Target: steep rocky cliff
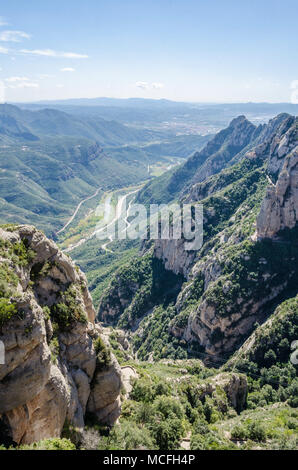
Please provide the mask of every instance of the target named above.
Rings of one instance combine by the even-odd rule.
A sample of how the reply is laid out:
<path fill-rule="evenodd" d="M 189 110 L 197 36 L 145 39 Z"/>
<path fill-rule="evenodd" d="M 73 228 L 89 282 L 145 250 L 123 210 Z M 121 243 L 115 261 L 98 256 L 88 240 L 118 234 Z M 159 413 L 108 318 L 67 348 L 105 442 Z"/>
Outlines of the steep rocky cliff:
<path fill-rule="evenodd" d="M 286 117 L 270 137 L 246 154 L 240 165 L 244 170 L 248 160 L 263 162 L 263 166 L 252 173 L 263 175 L 254 187 L 255 194 L 264 195 L 264 176 L 269 180 L 269 187 L 264 198 L 249 198 L 249 186 L 247 186 L 245 197 L 230 215 L 226 229 L 221 223 L 222 230 L 196 256 L 201 258 L 187 271 L 190 284 L 177 301 L 177 312 L 184 311 L 188 303 L 189 291 L 193 290 L 194 281 L 198 276 L 203 279 L 204 284 L 199 301 L 189 314 L 186 328 L 179 333 L 189 343 L 198 343 L 209 354 L 219 354 L 231 352 L 250 334 L 256 322 L 262 322 L 271 311 L 275 303 L 283 299 L 293 290 L 297 289 L 297 244 L 289 241 L 282 233 L 278 242 L 260 239 L 271 237 L 285 228 L 294 229 L 298 220 L 297 163 L 297 119 Z M 224 193 L 212 192 L 213 204 L 217 195 L 223 195 L 231 201 L 237 182 Z M 210 210 L 208 198 L 202 200 L 205 210 L 205 223 L 207 239 Z M 273 184 L 268 176 L 274 166 L 276 170 L 277 184 Z M 257 224 L 257 236 L 260 241 L 256 242 L 252 232 L 256 218 L 255 214 L 258 209 Z M 226 210 L 224 201 L 218 209 L 221 214 Z M 177 334 L 175 318 L 172 322 L 173 333 Z M 282 163 L 272 164 L 277 157 Z M 227 182 L 232 182 L 229 174 Z M 182 257 L 176 252 L 176 258 Z M 246 184 L 243 177 L 241 183 Z"/>
<path fill-rule="evenodd" d="M 284 114 L 278 116 L 257 131 L 249 126 L 244 118 L 240 117 L 230 125 L 226 134 L 235 144 L 234 157 L 230 159 L 228 167 L 217 167 L 217 162 L 223 162 L 222 146 L 219 147 L 221 156 L 212 154 L 210 172 L 205 173 L 207 160 L 197 163 L 197 169 L 193 168 L 194 175 L 204 175 L 196 180 L 182 196 L 182 201 L 194 204 L 200 202 L 204 209 L 204 243 L 199 251 L 185 251 L 183 240 L 157 240 L 154 245 L 154 256 L 162 261 L 166 269 L 184 276 L 186 281 L 182 287 L 173 307 L 169 308 L 160 301 L 140 323 L 134 337 L 134 347 L 145 357 L 152 357 L 150 350 L 157 325 L 163 336 L 155 339 L 155 353 L 159 358 L 162 343 L 165 356 L 170 349 L 171 354 L 181 354 L 181 347 L 189 352 L 215 357 L 222 357 L 235 351 L 252 332 L 256 322 L 263 322 L 273 311 L 277 304 L 296 293 L 298 277 L 298 253 L 296 227 L 298 213 L 297 138 L 297 118 Z M 224 138 L 222 132 L 199 153 L 202 154 Z M 138 302 L 137 298 L 132 296 L 133 302 Z M 189 162 L 194 162 L 196 158 L 192 157 Z M 172 341 L 171 348 L 166 347 Z M 241 133 L 236 136 L 233 131 Z"/>
<path fill-rule="evenodd" d="M 238 154 L 255 141 L 262 131 L 262 126 L 256 127 L 245 118 L 245 116 L 240 116 L 232 120 L 227 128 L 217 134 L 212 141 L 210 141 L 202 151 L 193 155 L 185 165 L 193 165 L 194 174 L 188 184 L 183 190 L 184 194 L 188 192 L 190 187 L 194 184 L 205 180 L 214 174 L 218 173 L 230 163 L 235 157 Z M 199 162 L 205 160 L 202 165 L 198 164 Z"/>
<path fill-rule="evenodd" d="M 281 135 L 276 136 L 272 144 L 268 166 L 268 173 L 273 179 L 277 179 L 276 184 L 271 180 L 261 207 L 260 213 L 257 220 L 257 236 L 260 238 L 272 238 L 281 230 L 288 228 L 290 229 L 294 228 L 298 220 L 298 118 L 292 124 L 287 132 Z"/>
<path fill-rule="evenodd" d="M 265 134 L 266 126 L 261 125 L 257 127 L 246 119 L 245 116 L 239 116 L 232 120 L 228 127 L 216 134 L 207 144 L 203 149 L 195 153 L 181 166 L 169 172 L 150 182 L 141 190 L 137 196 L 137 201 L 142 204 L 155 203 L 167 203 L 178 198 L 187 198 L 190 191 L 195 184 L 203 181 L 231 165 L 235 158 L 240 155 L 258 142 Z"/>
<path fill-rule="evenodd" d="M 121 370 L 115 358 L 109 354 L 108 348 L 100 338 L 100 327 L 94 323 L 95 313 L 84 275 L 67 256 L 61 253 L 56 245 L 33 227 L 29 226 L 7 227 L 0 228 L 0 339 L 5 345 L 5 364 L 0 366 L 0 442 L 22 444 L 30 443 L 44 438 L 61 436 L 63 427 L 73 427 L 79 437 L 84 425 L 85 412 L 93 413 L 101 423 L 113 424 L 119 415 L 120 407 Z"/>

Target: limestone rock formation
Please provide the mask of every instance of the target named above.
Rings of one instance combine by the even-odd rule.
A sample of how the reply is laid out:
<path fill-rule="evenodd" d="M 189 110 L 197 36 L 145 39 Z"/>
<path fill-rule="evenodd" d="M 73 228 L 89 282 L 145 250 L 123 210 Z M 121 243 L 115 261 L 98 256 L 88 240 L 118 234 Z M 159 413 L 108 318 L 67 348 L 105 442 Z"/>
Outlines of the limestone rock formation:
<path fill-rule="evenodd" d="M 132 329 L 134 336 L 134 352 L 142 354 L 146 359 L 153 358 L 148 346 L 153 333 L 149 325 L 161 320 L 163 331 L 174 337 L 173 344 L 189 350 L 217 358 L 235 351 L 253 331 L 256 322 L 262 323 L 271 313 L 275 303 L 287 296 L 289 291 L 297 287 L 298 269 L 298 253 L 287 240 L 273 240 L 274 236 L 283 228 L 293 229 L 297 224 L 298 197 L 297 118 L 282 113 L 268 123 L 257 128 L 241 116 L 232 122 L 229 127 L 216 135 L 203 150 L 193 156 L 171 176 L 171 181 L 179 175 L 190 183 L 180 194 L 180 203 L 203 204 L 204 228 L 203 246 L 197 251 L 185 251 L 184 240 L 155 240 L 153 244 L 153 260 L 161 260 L 164 267 L 183 278 L 183 283 L 179 284 L 180 292 L 174 291 L 173 308 L 165 306 L 160 295 L 144 299 L 145 283 L 137 263 L 122 269 L 122 277 L 116 274 L 101 305 L 102 318 L 128 330 Z M 126 313 L 132 304 L 137 321 L 129 322 Z M 159 279 L 160 270 L 152 273 L 152 280 Z M 141 252 L 143 260 L 150 250 Z M 137 279 L 137 283 L 128 284 L 131 279 Z M 125 296 L 126 286 L 131 295 Z"/>
<path fill-rule="evenodd" d="M 198 387 L 198 391 L 201 399 L 207 395 L 212 396 L 216 391 L 217 387 L 225 391 L 230 406 L 232 406 L 238 413 L 244 409 L 246 403 L 248 388 L 246 377 L 242 375 L 234 373 L 221 373 L 207 380 Z"/>
<path fill-rule="evenodd" d="M 44 438 L 60 436 L 63 426 L 67 424 L 75 428 L 79 434 L 84 426 L 84 419 L 88 401 L 92 400 L 97 403 L 94 409 L 100 422 L 113 424 L 119 413 L 120 405 L 121 371 L 115 359 L 98 373 L 97 358 L 93 342 L 100 336 L 100 328 L 94 324 L 95 313 L 88 290 L 85 276 L 66 255 L 61 253 L 55 243 L 47 239 L 41 232 L 30 226 L 20 226 L 15 228 L 0 229 L 0 289 L 4 302 L 0 309 L 0 340 L 5 344 L 5 364 L 0 366 L 0 442 L 8 438 L 8 443 L 27 444 Z M 109 400 L 103 400 L 104 395 L 108 396 Z"/>
<path fill-rule="evenodd" d="M 220 172 L 223 168 L 227 167 L 234 158 L 258 138 L 263 130 L 262 126 L 257 127 L 247 120 L 245 116 L 239 116 L 233 119 L 227 128 L 221 131 L 199 152 L 190 157 L 185 164 L 185 168 L 191 167 L 193 171 L 193 175 L 189 183 L 184 187 L 183 192 L 184 195 L 188 193 L 194 184 L 204 181 L 211 176 Z"/>
<path fill-rule="evenodd" d="M 169 331 L 172 335 L 185 341 L 189 344 L 196 343 L 208 354 L 217 356 L 223 353 L 234 351 L 253 330 L 255 322 L 262 322 L 268 314 L 272 301 L 280 296 L 297 277 L 296 262 L 289 245 L 289 253 L 279 260 L 278 245 L 274 248 L 277 260 L 262 257 L 261 251 L 256 244 L 256 239 L 272 238 L 282 229 L 295 227 L 298 220 L 298 120 L 291 115 L 279 115 L 266 125 L 256 140 L 256 145 L 240 157 L 236 156 L 235 160 L 243 163 L 237 170 L 233 167 L 192 186 L 189 190 L 189 195 L 184 197 L 184 202 L 194 202 L 203 200 L 204 210 L 204 231 L 210 217 L 218 223 L 211 213 L 216 202 L 218 206 L 216 214 L 220 217 L 234 202 L 230 192 L 233 188 L 231 183 L 236 183 L 243 175 L 240 168 L 261 174 L 264 181 L 259 187 L 265 188 L 265 176 L 269 182 L 267 192 L 260 206 L 260 212 L 257 218 L 257 236 L 249 239 L 249 252 L 243 233 L 241 217 L 250 217 L 251 208 L 245 203 L 230 212 L 229 222 L 226 228 L 217 234 L 212 240 L 209 247 L 207 241 L 200 252 L 185 252 L 182 240 L 156 240 L 154 255 L 163 260 L 166 267 L 176 273 L 183 273 L 188 282 L 179 295 L 175 306 L 177 315 L 169 324 Z M 247 271 L 242 280 L 238 275 L 237 269 Z M 198 279 L 203 279 L 200 289 L 194 285 Z M 228 185 L 230 190 L 223 194 L 222 189 Z M 242 189 L 240 184 L 237 196 Z M 238 254 L 238 261 L 233 252 Z M 287 269 L 281 265 L 288 265 Z"/>
<path fill-rule="evenodd" d="M 258 238 L 273 238 L 281 230 L 286 228 L 293 229 L 298 221 L 298 145 L 285 159 L 284 163 L 278 177 L 276 184 L 270 183 L 265 197 L 263 201 L 257 221 L 257 234 Z"/>
<path fill-rule="evenodd" d="M 176 274 L 181 274 L 185 277 L 187 277 L 190 268 L 195 258 L 195 252 L 190 250 L 185 250 L 185 241 L 182 239 L 169 239 L 171 240 L 156 239 L 154 246 L 154 256 L 157 258 L 162 260 L 166 269 L 172 271 Z"/>
<path fill-rule="evenodd" d="M 109 367 L 103 370 L 99 370 L 95 372 L 88 403 L 88 411 L 92 413 L 97 417 L 99 422 L 103 422 L 111 425 L 120 417 L 120 399 L 119 392 L 121 388 L 121 369 L 115 357 L 113 355 Z"/>

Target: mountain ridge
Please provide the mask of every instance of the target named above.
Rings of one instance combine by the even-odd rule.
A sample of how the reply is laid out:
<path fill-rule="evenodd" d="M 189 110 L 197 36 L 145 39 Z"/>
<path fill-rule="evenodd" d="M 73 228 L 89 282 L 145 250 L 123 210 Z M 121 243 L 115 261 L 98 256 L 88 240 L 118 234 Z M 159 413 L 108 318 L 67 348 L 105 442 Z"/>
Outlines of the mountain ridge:
<path fill-rule="evenodd" d="M 174 304 L 174 309 L 169 317 L 169 333 L 167 341 L 177 337 L 191 353 L 191 348 L 198 348 L 212 355 L 232 353 L 252 330 L 256 321 L 262 322 L 271 311 L 275 302 L 281 301 L 294 292 L 298 273 L 296 268 L 297 258 L 296 245 L 287 243 L 285 234 L 281 231 L 281 242 L 260 237 L 255 242 L 256 226 L 261 234 L 261 221 L 263 217 L 265 226 L 268 222 L 268 216 L 262 217 L 263 208 L 268 184 L 268 168 L 277 154 L 287 167 L 288 175 L 285 180 L 285 171 L 280 166 L 280 176 L 283 180 L 284 192 L 293 207 L 290 218 L 291 222 L 280 225 L 279 230 L 287 226 L 291 229 L 294 239 L 298 213 L 295 209 L 298 200 L 295 156 L 297 149 L 297 118 L 283 115 L 270 122 L 267 129 L 263 127 L 259 129 L 253 145 L 247 147 L 244 133 L 243 148 L 247 149 L 237 163 L 237 155 L 232 156 L 236 163 L 213 174 L 197 185 L 196 190 L 188 200 L 194 204 L 199 201 L 204 206 L 204 245 L 198 252 L 185 252 L 183 240 L 156 240 L 150 256 L 162 260 L 165 268 L 186 278 L 186 282 Z M 107 289 L 99 308 L 99 318 L 104 319 L 106 311 L 129 331 L 134 310 L 138 311 L 137 315 L 145 315 L 139 327 L 143 342 L 136 341 L 136 348 L 141 347 L 143 357 L 146 358 L 149 350 L 144 345 L 152 332 L 149 324 L 154 322 L 154 314 L 146 318 L 144 309 L 124 307 L 113 314 L 113 298 Z M 134 286 L 129 303 L 134 305 L 142 288 L 142 284 Z M 114 278 L 113 288 L 117 291 L 117 282 Z M 205 149 L 213 145 L 211 140 Z M 165 318 L 168 307 L 164 306 Z M 206 192 L 199 196 L 198 190 Z M 125 268 L 121 269 L 125 278 Z M 242 116 L 238 122 L 243 122 Z"/>

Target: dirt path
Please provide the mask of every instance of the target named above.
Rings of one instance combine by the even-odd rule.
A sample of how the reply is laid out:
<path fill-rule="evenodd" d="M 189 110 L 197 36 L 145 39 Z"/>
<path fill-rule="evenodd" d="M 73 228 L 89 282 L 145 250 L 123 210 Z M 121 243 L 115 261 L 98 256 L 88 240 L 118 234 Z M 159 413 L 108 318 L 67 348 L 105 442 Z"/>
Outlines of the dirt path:
<path fill-rule="evenodd" d="M 76 216 L 81 206 L 87 201 L 97 196 L 101 188 L 98 188 L 94 194 L 82 200 L 78 205 L 73 214 L 67 223 L 58 231 L 57 230 L 57 234 L 59 234 L 62 232 L 69 226 Z"/>

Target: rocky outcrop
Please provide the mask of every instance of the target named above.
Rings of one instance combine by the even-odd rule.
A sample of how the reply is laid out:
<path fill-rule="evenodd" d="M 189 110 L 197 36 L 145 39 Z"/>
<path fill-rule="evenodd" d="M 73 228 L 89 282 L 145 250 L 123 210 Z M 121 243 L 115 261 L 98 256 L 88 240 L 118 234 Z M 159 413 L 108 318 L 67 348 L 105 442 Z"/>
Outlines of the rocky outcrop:
<path fill-rule="evenodd" d="M 243 116 L 239 116 L 233 119 L 227 128 L 221 131 L 206 145 L 204 149 L 199 152 L 194 154 L 184 165 L 187 169 L 190 165 L 193 169 L 193 175 L 189 183 L 184 187 L 183 194 L 187 194 L 192 186 L 197 183 L 205 180 L 211 176 L 218 173 L 230 163 L 239 153 L 256 140 L 262 131 L 262 126 L 256 127 Z"/>
<path fill-rule="evenodd" d="M 280 230 L 287 228 L 294 228 L 298 220 L 298 119 L 288 116 L 280 126 L 270 145 L 267 170 L 269 184 L 266 195 L 263 201 L 259 215 L 257 219 L 257 238 L 272 238 L 276 236 Z"/>
<path fill-rule="evenodd" d="M 120 417 L 120 399 L 119 392 L 121 388 L 122 381 L 121 380 L 121 369 L 115 357 L 112 354 L 112 358 L 108 368 L 96 371 L 93 381 L 91 391 L 88 402 L 88 411 L 97 417 L 98 421 L 111 425 Z"/>
<path fill-rule="evenodd" d="M 100 327 L 94 324 L 95 313 L 88 290 L 85 276 L 68 257 L 61 253 L 56 245 L 33 227 L 29 226 L 21 226 L 11 230 L 0 229 L 0 242 L 6 249 L 1 256 L 0 266 L 6 273 L 7 283 L 4 287 L 4 297 L 8 298 L 8 306 L 14 306 L 13 314 L 1 309 L 0 328 L 0 340 L 5 344 L 5 364 L 0 366 L 0 442 L 26 444 L 46 438 L 60 436 L 64 425 L 71 425 L 79 435 L 84 426 L 84 417 L 90 402 L 97 403 L 92 409 L 100 422 L 112 425 L 120 411 L 121 371 L 115 359 L 101 370 L 98 368 L 94 342 L 100 335 Z M 109 396 L 108 400 L 104 400 L 103 396 Z"/>
<path fill-rule="evenodd" d="M 101 321 L 107 324 L 111 325 L 115 325 L 121 315 L 130 304 L 132 300 L 134 295 L 140 287 L 140 283 L 133 280 L 129 280 L 125 279 L 123 283 L 122 276 L 116 273 L 114 282 L 112 286 L 110 286 L 109 291 L 107 296 L 103 295 L 100 303 L 99 310 L 99 317 Z"/>
<path fill-rule="evenodd" d="M 229 160 L 230 164 L 236 162 L 241 159 L 246 160 L 247 172 L 267 162 L 268 179 L 273 178 L 280 173 L 282 166 L 284 166 L 279 183 L 275 186 L 272 182 L 264 201 L 258 223 L 262 232 L 264 226 L 276 225 L 276 220 L 283 208 L 285 221 L 280 220 L 279 229 L 288 226 L 292 228 L 295 217 L 297 202 L 296 198 L 297 188 L 296 174 L 297 144 L 297 119 L 284 113 L 274 118 L 265 127 L 256 128 L 250 125 L 244 116 L 240 116 L 232 121 L 229 127 L 215 136 L 200 153 L 207 153 L 211 155 L 197 171 L 190 185 L 182 198 L 183 203 L 189 203 L 203 200 L 220 191 L 228 184 L 235 182 L 244 175 L 229 169 L 219 172 L 224 166 L 222 162 L 228 148 L 233 148 L 234 157 Z M 196 252 L 184 250 L 184 240 L 155 240 L 154 255 L 158 258 L 163 260 L 166 268 L 176 273 L 181 273 L 187 278 L 197 256 Z M 211 208 L 204 207 L 204 224 L 209 217 L 214 215 Z M 277 203 L 277 198 L 287 196 L 287 201 Z M 196 153 L 185 165 L 190 164 L 196 157 Z M 245 152 L 250 142 L 255 144 Z M 289 184 L 292 188 L 292 194 L 288 194 Z M 222 163 L 218 171 L 216 162 Z M 274 210 L 278 213 L 270 215 Z M 274 190 L 277 194 L 274 199 Z M 272 221 L 267 219 L 271 217 Z"/>
<path fill-rule="evenodd" d="M 284 164 L 286 156 L 290 154 L 297 146 L 298 136 L 298 118 L 292 117 L 294 116 L 287 115 L 277 128 L 270 141 L 270 145 L 267 152 L 268 156 L 268 163 L 267 170 L 270 177 L 275 183 L 281 170 Z"/>
<path fill-rule="evenodd" d="M 298 218 L 298 169 L 297 118 L 287 115 L 280 115 L 269 122 L 256 140 L 257 145 L 242 155 L 242 166 L 224 170 L 220 174 L 194 186 L 184 201 L 188 202 L 205 198 L 213 194 L 214 201 L 208 205 L 208 200 L 204 199 L 204 225 L 213 204 L 217 204 L 219 218 L 225 209 L 225 202 L 229 197 L 229 192 L 223 193 L 223 188 L 243 177 L 242 171 L 263 173 L 259 188 L 265 191 L 265 166 L 270 185 L 260 207 L 260 213 L 257 219 L 257 237 L 249 238 L 249 245 L 245 241 L 241 218 L 251 217 L 251 210 L 245 201 L 232 213 L 226 228 L 207 241 L 200 252 L 185 252 L 182 240 L 159 240 L 155 242 L 154 256 L 162 259 L 168 269 L 181 273 L 189 280 L 178 297 L 175 307 L 178 315 L 169 323 L 169 332 L 189 344 L 196 343 L 209 355 L 213 356 L 214 360 L 222 354 L 234 351 L 253 330 L 255 322 L 263 322 L 269 312 L 273 301 L 283 294 L 290 285 L 294 285 L 297 274 L 295 257 L 287 244 L 282 244 L 290 249 L 279 253 L 278 246 L 274 247 L 276 258 L 262 257 L 262 250 L 254 245 L 257 239 L 272 238 L 283 228 L 295 228 Z M 238 270 L 244 270 L 245 276 L 238 276 Z M 237 253 L 238 261 L 233 263 Z"/>
<path fill-rule="evenodd" d="M 207 363 L 209 355 L 211 360 L 217 361 L 221 354 L 235 351 L 241 342 L 251 333 L 256 322 L 262 322 L 266 315 L 266 306 L 282 292 L 287 286 L 287 282 L 281 284 L 269 290 L 268 296 L 264 294 L 262 299 L 258 301 L 253 296 L 249 299 L 244 300 L 240 295 L 236 300 L 236 307 L 231 303 L 227 305 L 227 313 L 224 317 L 220 315 L 218 306 L 205 299 L 200 302 L 198 308 L 189 317 L 187 327 L 183 331 L 182 337 L 189 343 L 198 342 L 204 349 L 207 354 Z"/>
<path fill-rule="evenodd" d="M 293 229 L 298 221 L 298 145 L 291 153 L 287 155 L 282 168 L 279 174 L 276 184 L 270 183 L 265 197 L 263 201 L 257 221 L 257 238 L 273 238 L 281 230 L 286 228 Z"/>
<path fill-rule="evenodd" d="M 297 118 L 282 113 L 266 125 L 255 128 L 242 116 L 233 121 L 228 128 L 217 134 L 202 151 L 194 155 L 171 176 L 171 181 L 179 175 L 191 182 L 191 187 L 185 187 L 187 194 L 183 194 L 183 202 L 195 204 L 198 200 L 203 205 L 204 225 L 204 238 L 202 248 L 193 252 L 185 250 L 184 240 L 154 240 L 154 258 L 162 261 L 166 269 L 183 276 L 186 282 L 179 286 L 180 293 L 174 300 L 174 310 L 165 312 L 166 331 L 177 338 L 176 344 L 201 353 L 215 361 L 223 355 L 235 352 L 252 332 L 256 323 L 265 321 L 277 301 L 297 286 L 297 253 L 286 239 L 283 243 L 262 239 L 273 235 L 283 228 L 294 228 L 297 222 L 298 184 L 297 145 Z M 121 286 L 116 278 L 108 290 L 107 302 L 103 303 L 104 314 L 122 319 L 123 311 L 122 303 L 127 299 L 131 306 L 137 295 L 125 298 L 121 291 L 129 278 L 125 276 Z M 154 311 L 154 305 L 162 305 L 160 296 L 156 296 L 144 314 L 149 318 L 145 328 L 145 318 L 137 333 L 145 343 L 150 334 L 150 316 Z M 141 295 L 144 281 L 139 275 L 137 288 Z M 133 265 L 131 279 L 137 274 L 137 268 Z M 128 329 L 132 325 L 127 322 L 120 325 Z M 271 187 L 265 197 L 268 179 Z M 194 177 L 188 180 L 190 173 Z M 258 237 L 255 236 L 256 226 Z"/>
<path fill-rule="evenodd" d="M 133 389 L 133 381 L 138 379 L 139 376 L 135 369 L 131 366 L 124 366 L 121 368 L 123 380 L 123 385 L 125 392 L 125 398 L 128 399 Z"/>
<path fill-rule="evenodd" d="M 185 241 L 182 239 L 169 239 L 171 240 L 156 239 L 154 246 L 154 256 L 159 259 L 162 260 L 166 269 L 173 272 L 178 275 L 178 274 L 182 274 L 186 279 L 191 265 L 192 265 L 196 255 L 195 251 L 189 251 L 185 250 Z"/>
<path fill-rule="evenodd" d="M 266 360 L 266 354 L 270 351 L 276 352 L 281 361 L 285 358 L 290 358 L 293 365 L 295 361 L 296 352 L 292 345 L 296 341 L 298 326 L 298 294 L 294 297 L 290 298 L 278 305 L 270 317 L 261 325 L 257 327 L 254 331 L 238 350 L 234 354 L 225 365 L 224 368 L 230 370 L 246 362 L 246 361 L 257 364 L 260 370 L 265 365 L 271 364 L 270 355 L 268 361 L 268 354 Z M 285 347 L 278 349 L 281 339 L 283 340 Z"/>
<path fill-rule="evenodd" d="M 245 408 L 248 390 L 247 380 L 245 376 L 240 374 L 232 373 L 228 373 L 224 372 L 217 375 L 206 381 L 198 386 L 198 391 L 200 399 L 204 399 L 205 395 L 213 396 L 218 388 L 224 391 L 227 397 L 229 405 L 233 407 L 237 412 L 241 412 Z"/>

